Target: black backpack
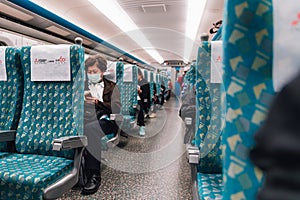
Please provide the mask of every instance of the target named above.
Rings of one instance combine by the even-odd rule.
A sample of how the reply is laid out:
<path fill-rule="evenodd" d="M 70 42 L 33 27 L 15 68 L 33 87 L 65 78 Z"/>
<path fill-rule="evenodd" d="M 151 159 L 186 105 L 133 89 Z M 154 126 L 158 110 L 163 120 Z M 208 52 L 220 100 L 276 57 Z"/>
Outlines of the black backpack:
<path fill-rule="evenodd" d="M 193 135 L 194 135 L 195 129 L 196 110 L 196 98 L 195 91 L 193 90 L 191 90 L 184 94 L 184 95 L 182 98 L 182 103 L 181 107 L 179 111 L 179 116 L 181 117 L 184 122 L 186 118 L 190 118 L 191 119 L 190 123 L 192 124 L 187 126 L 186 127 L 186 131 L 184 139 L 184 144 L 189 143 L 191 143 Z"/>

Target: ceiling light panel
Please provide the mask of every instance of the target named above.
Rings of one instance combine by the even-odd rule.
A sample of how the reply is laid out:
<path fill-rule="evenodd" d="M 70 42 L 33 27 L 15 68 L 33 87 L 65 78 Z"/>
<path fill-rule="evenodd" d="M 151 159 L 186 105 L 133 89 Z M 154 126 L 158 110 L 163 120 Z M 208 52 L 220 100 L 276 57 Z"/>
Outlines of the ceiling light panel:
<path fill-rule="evenodd" d="M 57 34 L 64 36 L 66 36 L 70 35 L 70 32 L 64 30 L 56 26 L 52 25 L 46 28 L 45 29 Z"/>
<path fill-rule="evenodd" d="M 152 13 L 163 12 L 167 12 L 166 5 L 164 4 L 152 4 L 150 5 L 143 5 L 141 6 L 144 13 Z"/>
<path fill-rule="evenodd" d="M 159 63 L 162 63 L 163 61 L 164 60 L 156 50 L 154 50 L 152 45 L 149 41 L 139 29 L 137 26 L 128 15 L 122 8 L 118 3 L 116 0 L 89 0 L 90 3 L 94 6 L 109 19 L 124 32 L 140 46 L 145 49 L 146 52 Z"/>

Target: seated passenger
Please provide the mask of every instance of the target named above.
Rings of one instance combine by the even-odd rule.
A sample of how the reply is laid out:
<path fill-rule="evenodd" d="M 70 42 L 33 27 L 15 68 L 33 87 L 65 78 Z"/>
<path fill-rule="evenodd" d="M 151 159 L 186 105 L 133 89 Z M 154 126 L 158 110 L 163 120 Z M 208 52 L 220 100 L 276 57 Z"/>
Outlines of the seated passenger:
<path fill-rule="evenodd" d="M 87 183 L 83 186 L 82 194 L 93 194 L 98 190 L 101 180 L 100 174 L 101 146 L 101 138 L 108 134 L 117 133 L 118 127 L 115 121 L 109 120 L 110 114 L 119 114 L 121 109 L 120 94 L 116 84 L 104 78 L 103 75 L 107 68 L 107 63 L 105 59 L 98 55 L 96 55 L 88 58 L 85 62 L 86 72 L 87 78 L 85 86 L 85 123 L 84 132 L 88 139 L 88 145 L 84 154 L 85 164 L 85 171 L 87 175 Z M 92 113 L 92 116 L 87 116 L 86 112 Z"/>
<path fill-rule="evenodd" d="M 146 135 L 145 134 L 145 128 L 144 117 L 144 113 L 148 115 L 149 110 L 150 98 L 150 87 L 148 81 L 145 79 L 144 79 L 142 71 L 139 68 L 138 70 L 138 102 L 140 106 L 140 110 L 139 110 L 137 122 L 138 126 L 140 126 L 139 134 L 142 136 Z"/>
<path fill-rule="evenodd" d="M 164 98 L 166 87 L 165 88 L 164 83 L 162 83 L 161 86 L 160 91 L 161 89 L 160 94 L 160 101 L 159 105 L 160 103 L 160 108 L 162 108 L 162 106 L 163 106 L 165 102 L 165 98 Z"/>
<path fill-rule="evenodd" d="M 255 135 L 256 146 L 255 146 L 250 155 L 253 162 L 265 172 L 265 181 L 261 189 L 258 193 L 257 199 L 266 200 L 270 199 L 275 200 L 289 199 L 290 200 L 296 200 L 300 199 L 300 116 L 300 95 L 299 91 L 300 85 L 300 74 L 298 77 L 284 87 L 280 93 L 276 96 L 263 126 Z"/>

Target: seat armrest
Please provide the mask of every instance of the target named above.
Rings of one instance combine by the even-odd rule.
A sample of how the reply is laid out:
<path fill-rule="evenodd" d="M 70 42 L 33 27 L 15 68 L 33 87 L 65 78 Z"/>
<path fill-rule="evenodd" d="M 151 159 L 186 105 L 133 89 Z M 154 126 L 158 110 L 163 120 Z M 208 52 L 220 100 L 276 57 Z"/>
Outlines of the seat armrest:
<path fill-rule="evenodd" d="M 200 151 L 198 147 L 192 145 L 188 145 L 187 148 L 187 154 L 188 160 L 190 164 L 198 164 L 200 160 Z"/>
<path fill-rule="evenodd" d="M 123 120 L 123 115 L 121 114 L 110 114 L 110 120 L 117 121 L 118 121 L 122 122 Z"/>
<path fill-rule="evenodd" d="M 78 148 L 85 147 L 88 145 L 87 137 L 85 136 L 66 136 L 68 137 L 63 137 L 55 139 L 54 138 L 53 146 L 53 150 L 56 151 L 66 150 L 70 149 L 74 149 Z"/>
<path fill-rule="evenodd" d="M 0 133 L 0 142 L 6 142 L 13 141 L 15 140 L 16 130 L 1 130 Z"/>

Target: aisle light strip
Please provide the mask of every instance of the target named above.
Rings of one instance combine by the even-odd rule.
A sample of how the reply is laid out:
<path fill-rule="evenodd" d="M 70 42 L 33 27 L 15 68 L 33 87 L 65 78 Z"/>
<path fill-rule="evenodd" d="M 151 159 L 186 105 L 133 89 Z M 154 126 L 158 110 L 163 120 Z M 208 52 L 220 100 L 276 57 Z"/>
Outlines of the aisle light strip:
<path fill-rule="evenodd" d="M 207 0 L 189 0 L 188 2 L 187 15 L 186 28 L 185 35 L 186 37 L 184 54 L 184 58 L 189 59 L 191 55 L 193 47 L 193 44 L 196 38 L 198 30 L 204 11 Z"/>
<path fill-rule="evenodd" d="M 153 58 L 159 63 L 163 63 L 164 60 L 159 53 L 155 50 L 154 50 L 152 45 L 150 42 L 139 29 L 137 26 L 122 8 L 117 2 L 116 0 L 87 0 L 95 7 L 124 32 L 140 46 Z"/>

